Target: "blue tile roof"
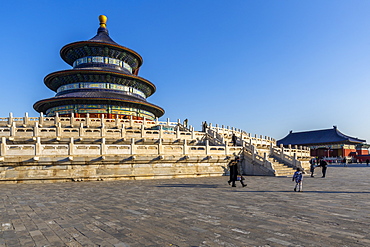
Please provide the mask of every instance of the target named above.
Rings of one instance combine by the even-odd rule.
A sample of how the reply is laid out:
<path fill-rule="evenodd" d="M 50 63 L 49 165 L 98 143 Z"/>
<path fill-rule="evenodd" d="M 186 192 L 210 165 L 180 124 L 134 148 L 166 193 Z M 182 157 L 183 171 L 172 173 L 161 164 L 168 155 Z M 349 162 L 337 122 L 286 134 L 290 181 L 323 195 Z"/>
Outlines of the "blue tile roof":
<path fill-rule="evenodd" d="M 317 144 L 338 143 L 357 144 L 366 142 L 367 141 L 353 137 L 348 136 L 342 133 L 334 126 L 332 129 L 327 129 L 310 131 L 300 132 L 293 133 L 292 131 L 285 137 L 282 139 L 277 141 L 278 146 L 281 144 L 286 145 L 310 145 Z"/>
<path fill-rule="evenodd" d="M 97 42 L 101 42 L 117 45 L 119 45 L 111 39 L 108 32 L 108 29 L 100 27 L 98 30 L 97 35 L 90 39 L 89 41 Z"/>

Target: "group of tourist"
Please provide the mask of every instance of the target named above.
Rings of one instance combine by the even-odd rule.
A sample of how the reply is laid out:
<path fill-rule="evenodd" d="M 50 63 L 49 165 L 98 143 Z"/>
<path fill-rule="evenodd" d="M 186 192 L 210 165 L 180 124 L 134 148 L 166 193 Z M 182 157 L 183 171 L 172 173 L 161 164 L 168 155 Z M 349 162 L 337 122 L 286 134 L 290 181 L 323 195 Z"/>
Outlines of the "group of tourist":
<path fill-rule="evenodd" d="M 310 162 L 310 169 L 311 177 L 314 177 L 314 171 L 316 167 L 321 167 L 322 169 L 322 178 L 325 178 L 328 164 L 324 159 L 319 160 L 318 158 L 317 161 L 317 165 L 314 159 L 311 159 Z M 296 185 L 295 183 L 294 191 L 302 192 L 303 190 L 303 171 L 301 168 L 297 168 L 297 169 L 292 178 L 292 181 L 295 181 Z"/>
<path fill-rule="evenodd" d="M 230 177 L 228 182 L 229 186 L 231 184 L 232 187 L 236 187 L 236 181 L 240 181 L 240 182 L 243 188 L 244 187 L 248 185 L 244 183 L 245 178 L 243 177 L 241 167 L 240 160 L 239 156 L 236 156 L 235 159 L 231 160 L 228 165 L 228 168 L 230 173 Z M 322 159 L 317 159 L 317 164 L 315 159 L 311 159 L 310 162 L 310 167 L 311 177 L 314 177 L 314 171 L 316 167 L 321 167 L 322 169 L 322 178 L 325 178 L 328 164 L 326 160 Z M 299 168 L 298 167 L 292 178 L 292 181 L 295 181 L 296 185 L 295 183 L 294 191 L 302 192 L 303 190 L 303 173 L 304 173 L 303 169 Z"/>
<path fill-rule="evenodd" d="M 314 177 L 314 171 L 316 167 L 321 167 L 322 169 L 322 178 L 325 178 L 326 174 L 326 172 L 328 164 L 326 160 L 322 159 L 311 159 L 310 162 L 310 167 L 311 177 Z"/>
<path fill-rule="evenodd" d="M 236 181 L 240 181 L 240 182 L 243 188 L 244 187 L 248 185 L 244 183 L 245 178 L 242 176 L 242 172 L 241 167 L 240 160 L 239 156 L 236 156 L 235 159 L 231 160 L 228 165 L 229 173 L 230 177 L 228 182 L 229 186 L 231 183 L 232 187 L 236 187 Z"/>

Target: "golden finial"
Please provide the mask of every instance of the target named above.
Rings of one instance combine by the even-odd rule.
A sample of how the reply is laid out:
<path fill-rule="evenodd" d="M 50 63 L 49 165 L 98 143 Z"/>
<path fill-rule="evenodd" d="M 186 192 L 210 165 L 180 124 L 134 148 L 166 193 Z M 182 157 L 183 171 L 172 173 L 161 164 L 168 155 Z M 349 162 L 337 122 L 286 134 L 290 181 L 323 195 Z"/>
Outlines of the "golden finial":
<path fill-rule="evenodd" d="M 105 15 L 101 15 L 99 16 L 100 26 L 102 28 L 106 28 L 106 24 L 107 18 Z"/>

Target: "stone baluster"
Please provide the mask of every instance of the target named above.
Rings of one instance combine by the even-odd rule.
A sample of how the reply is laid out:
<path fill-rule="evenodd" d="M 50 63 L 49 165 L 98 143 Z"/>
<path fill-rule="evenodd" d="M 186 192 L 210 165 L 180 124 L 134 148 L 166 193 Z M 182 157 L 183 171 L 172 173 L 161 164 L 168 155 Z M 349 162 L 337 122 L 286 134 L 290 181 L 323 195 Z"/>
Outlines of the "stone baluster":
<path fill-rule="evenodd" d="M 284 159 L 284 148 L 282 144 L 281 145 L 281 151 L 280 156 L 282 157 L 280 157 L 283 161 Z"/>
<path fill-rule="evenodd" d="M 62 129 L 61 124 L 59 121 L 56 125 L 56 136 L 59 136 L 57 137 L 62 136 Z"/>
<path fill-rule="evenodd" d="M 122 123 L 120 131 L 121 131 L 121 138 L 124 138 L 126 133 L 125 129 L 125 125 L 126 124 Z"/>
<path fill-rule="evenodd" d="M 72 129 L 75 123 L 75 115 L 73 111 L 71 114 L 71 117 L 69 119 L 69 124 L 71 125 Z"/>
<path fill-rule="evenodd" d="M 143 118 L 143 125 L 146 126 L 147 122 L 147 120 L 145 116 Z"/>
<path fill-rule="evenodd" d="M 186 155 L 188 154 L 188 150 L 187 141 L 188 140 L 184 139 L 183 148 L 183 154 Z"/>
<path fill-rule="evenodd" d="M 42 112 L 41 111 L 39 118 L 39 126 L 42 127 L 44 123 L 44 117 Z"/>
<path fill-rule="evenodd" d="M 13 119 L 13 114 L 11 111 L 9 114 L 8 121 L 8 125 L 12 125 Z"/>
<path fill-rule="evenodd" d="M 160 156 L 161 152 L 162 154 L 163 144 L 161 137 L 158 141 L 158 153 Z"/>
<path fill-rule="evenodd" d="M 85 120 L 86 124 L 86 127 L 89 128 L 90 126 L 90 120 L 89 113 L 87 113 L 86 116 Z"/>
<path fill-rule="evenodd" d="M 26 127 L 28 125 L 29 121 L 28 112 L 25 112 L 25 116 L 23 118 L 23 126 Z"/>
<path fill-rule="evenodd" d="M 224 143 L 225 151 L 225 155 L 228 155 L 229 154 L 229 150 L 227 141 L 225 139 Z"/>
<path fill-rule="evenodd" d="M 35 156 L 37 156 L 41 155 L 42 151 L 42 147 L 40 137 L 36 137 L 35 152 Z"/>
<path fill-rule="evenodd" d="M 68 155 L 73 155 L 74 153 L 74 145 L 75 147 L 74 143 L 74 139 L 72 136 L 70 139 L 69 146 Z"/>
<path fill-rule="evenodd" d="M 136 150 L 135 138 L 131 138 L 130 150 L 130 154 L 133 155 L 137 153 L 135 152 Z"/>
<path fill-rule="evenodd" d="M 58 124 L 59 122 L 60 124 L 59 119 L 59 115 L 57 112 L 54 118 L 54 125 L 57 126 Z"/>
<path fill-rule="evenodd" d="M 6 137 L 1 137 L 0 152 L 0 156 L 5 156 L 6 154 L 7 147 L 5 146 L 7 145 L 6 142 Z"/>
<path fill-rule="evenodd" d="M 84 135 L 84 126 L 82 122 L 80 123 L 79 132 L 79 137 L 83 137 Z"/>
<path fill-rule="evenodd" d="M 210 150 L 209 142 L 208 138 L 205 142 L 206 146 L 206 155 L 208 155 L 210 151 L 209 148 Z"/>
<path fill-rule="evenodd" d="M 176 138 L 179 139 L 180 139 L 180 127 L 178 124 L 175 129 L 176 134 Z"/>
<path fill-rule="evenodd" d="M 159 125 L 159 138 L 160 140 L 163 136 L 163 132 L 162 125 Z"/>
<path fill-rule="evenodd" d="M 117 127 L 119 127 L 119 122 L 120 118 L 119 120 L 118 115 L 116 115 L 115 122 L 115 127 L 119 128 Z"/>
<path fill-rule="evenodd" d="M 37 136 L 35 137 L 39 136 L 39 129 L 38 122 L 35 122 L 35 124 L 33 130 L 33 136 Z"/>
<path fill-rule="evenodd" d="M 105 155 L 106 153 L 106 140 L 103 136 L 100 146 L 100 155 Z"/>
<path fill-rule="evenodd" d="M 102 120 L 101 125 L 100 132 L 100 136 L 103 137 L 105 136 L 105 132 L 106 128 L 105 127 L 105 123 L 102 121 L 104 120 L 102 117 L 101 122 Z"/>
<path fill-rule="evenodd" d="M 104 114 L 101 114 L 101 127 L 103 130 L 105 122 L 105 118 Z"/>
<path fill-rule="evenodd" d="M 12 123 L 10 129 L 10 136 L 14 137 L 16 134 L 16 122 L 12 121 Z"/>
<path fill-rule="evenodd" d="M 145 126 L 143 123 L 141 126 L 141 138 L 144 138 L 146 133 Z"/>

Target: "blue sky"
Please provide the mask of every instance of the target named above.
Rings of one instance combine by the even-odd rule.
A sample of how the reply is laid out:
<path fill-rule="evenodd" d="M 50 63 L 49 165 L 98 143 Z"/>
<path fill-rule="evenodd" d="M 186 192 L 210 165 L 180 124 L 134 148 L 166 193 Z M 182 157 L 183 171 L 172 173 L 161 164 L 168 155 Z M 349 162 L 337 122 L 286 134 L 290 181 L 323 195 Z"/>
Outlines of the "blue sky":
<path fill-rule="evenodd" d="M 10 111 L 16 116 L 23 116 L 26 111 L 31 116 L 38 116 L 31 106 L 38 100 L 54 96 L 54 92 L 50 91 L 43 83 L 43 78 L 49 73 L 70 68 L 59 56 L 60 49 L 67 43 L 93 38 L 99 26 L 98 17 L 101 13 L 108 17 L 107 27 L 113 40 L 139 53 L 145 59 L 139 75 L 149 80 L 157 86 L 157 92 L 147 100 L 164 108 L 166 112 L 162 119 L 189 119 L 189 123 L 199 129 L 202 121 L 239 128 L 251 133 L 281 139 L 291 130 L 298 131 L 331 128 L 334 124 L 345 134 L 365 139 L 370 143 L 369 114 L 370 64 L 370 1 L 360 0 L 299 0 L 241 0 L 227 1 L 214 0 L 108 1 L 29 1 L 16 1 L 2 1 L 0 11 L 2 18 L 0 45 L 1 53 L 0 66 L 1 78 L 0 117 L 7 117 Z"/>

